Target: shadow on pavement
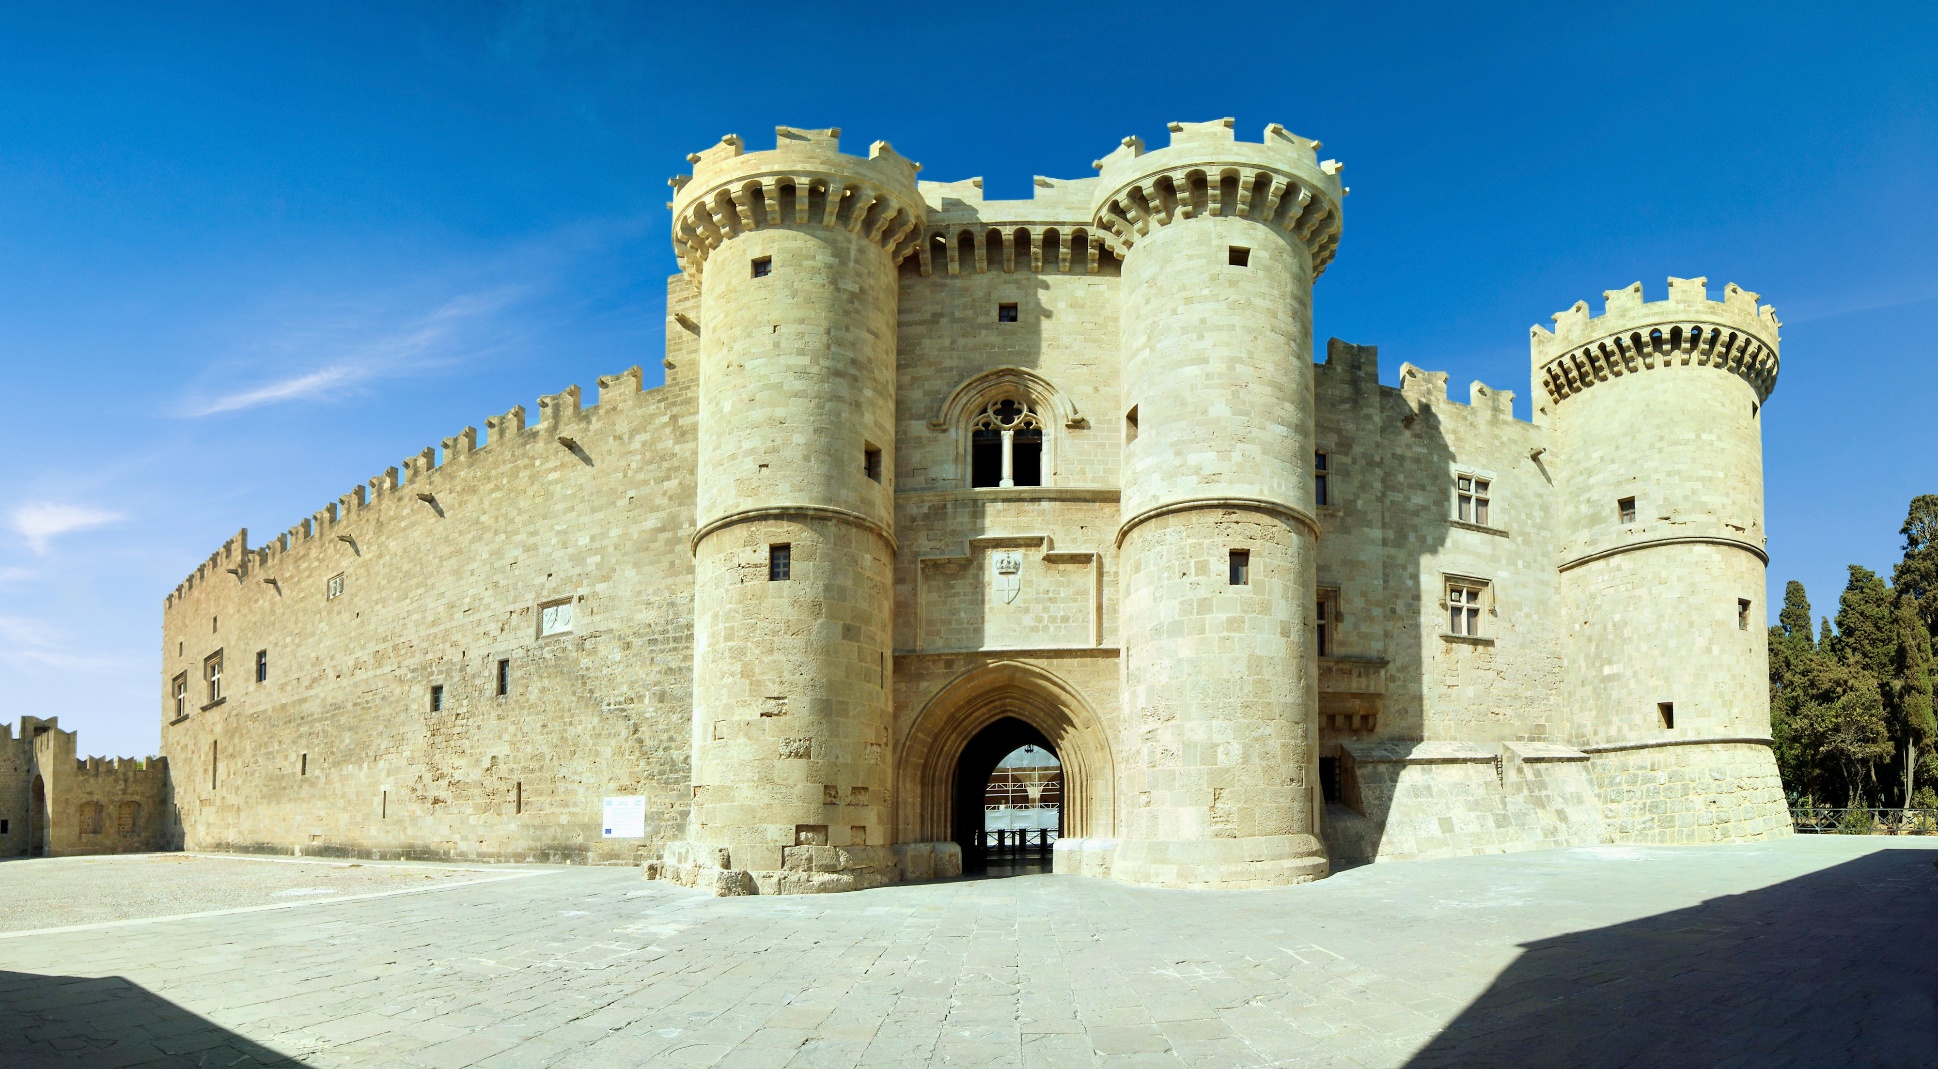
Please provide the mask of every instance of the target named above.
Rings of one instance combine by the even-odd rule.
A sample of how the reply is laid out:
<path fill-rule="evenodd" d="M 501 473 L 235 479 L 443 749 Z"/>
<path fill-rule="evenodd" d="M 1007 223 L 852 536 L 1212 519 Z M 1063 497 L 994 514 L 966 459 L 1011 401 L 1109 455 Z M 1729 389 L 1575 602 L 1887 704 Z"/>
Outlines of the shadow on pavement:
<path fill-rule="evenodd" d="M 10 1069 L 77 1066 L 160 1067 L 273 1066 L 300 1067 L 303 1063 L 237 1035 L 121 977 L 93 978 L 0 971 L 0 1065 Z"/>
<path fill-rule="evenodd" d="M 1445 1066 L 1824 1066 L 1933 1067 L 1938 1060 L 1938 851 L 1892 849 L 1763 889 L 1636 921 L 1525 944 L 1523 956 L 1408 1064 L 1413 1068 Z"/>

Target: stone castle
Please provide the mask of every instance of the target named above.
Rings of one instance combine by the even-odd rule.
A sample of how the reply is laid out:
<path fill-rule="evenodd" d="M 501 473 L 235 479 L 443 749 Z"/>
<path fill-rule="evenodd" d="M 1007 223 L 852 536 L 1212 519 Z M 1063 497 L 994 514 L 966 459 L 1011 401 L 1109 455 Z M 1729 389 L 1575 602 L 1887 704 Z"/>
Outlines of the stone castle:
<path fill-rule="evenodd" d="M 1768 740 L 1760 412 L 1777 378 L 1778 319 L 1752 292 L 1671 278 L 1666 300 L 1646 301 L 1639 282 L 1532 329 L 1533 422 L 1513 418 L 1512 394 L 1475 383 L 1465 404 L 1448 400 L 1446 374 L 1402 366 L 1397 389 L 1380 385 L 1376 349 L 1333 340 L 1314 364 L 1311 295 L 1343 232 L 1340 166 L 1276 123 L 1245 142 L 1227 121 L 1172 124 L 1167 148 L 1127 138 L 1082 179 L 1037 178 L 1031 200 L 985 200 L 980 179 L 930 183 L 885 143 L 844 155 L 836 131 L 780 128 L 772 151 L 727 136 L 675 179 L 664 385 L 645 390 L 638 368 L 599 380 L 596 406 L 572 387 L 464 430 L 354 489 L 259 548 L 238 533 L 166 598 L 162 730 L 182 839 L 189 849 L 643 863 L 651 874 L 728 894 L 843 890 L 954 873 L 981 830 L 983 786 L 1004 755 L 1027 743 L 1052 751 L 1063 769 L 1057 867 L 1160 887 L 1259 887 L 1320 879 L 1337 863 L 1599 843 L 1685 843 L 1766 838 L 1791 831 Z"/>

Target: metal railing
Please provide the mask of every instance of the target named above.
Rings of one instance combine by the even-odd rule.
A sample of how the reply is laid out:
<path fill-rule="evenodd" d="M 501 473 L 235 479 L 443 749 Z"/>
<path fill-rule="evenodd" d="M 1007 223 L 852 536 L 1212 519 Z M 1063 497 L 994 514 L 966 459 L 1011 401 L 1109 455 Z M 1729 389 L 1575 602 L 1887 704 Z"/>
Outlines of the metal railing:
<path fill-rule="evenodd" d="M 1005 852 L 1021 850 L 1048 850 L 1060 836 L 1057 831 L 1041 829 L 993 829 L 980 832 L 978 845 L 990 852 Z"/>
<path fill-rule="evenodd" d="M 1876 807 L 1809 807 L 1791 807 L 1790 812 L 1796 832 L 1808 834 L 1938 835 L 1938 810 Z"/>

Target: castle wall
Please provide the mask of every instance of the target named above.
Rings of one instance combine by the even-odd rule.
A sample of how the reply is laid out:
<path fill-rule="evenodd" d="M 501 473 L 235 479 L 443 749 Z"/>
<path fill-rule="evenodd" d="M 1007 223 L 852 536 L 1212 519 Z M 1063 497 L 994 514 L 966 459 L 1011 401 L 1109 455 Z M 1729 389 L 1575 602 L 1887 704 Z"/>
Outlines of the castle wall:
<path fill-rule="evenodd" d="M 0 820 L 5 822 L 4 830 L 0 830 L 0 856 L 28 855 L 30 851 L 30 825 L 31 789 L 34 772 L 31 729 L 33 718 L 22 717 L 20 726 L 21 736 L 15 737 L 12 724 L 0 724 Z"/>
<path fill-rule="evenodd" d="M 925 184 L 885 143 L 845 156 L 834 132 L 780 128 L 772 153 L 725 138 L 675 182 L 674 244 L 683 269 L 668 287 L 667 385 L 642 393 L 637 370 L 599 382 L 598 404 L 582 409 L 577 387 L 487 421 L 371 480 L 258 549 L 238 533 L 169 597 L 164 611 L 163 764 L 89 763 L 0 738 L 0 853 L 23 845 L 31 770 L 49 768 L 55 808 L 140 797 L 181 820 L 62 849 L 126 849 L 150 834 L 197 849 L 607 862 L 659 859 L 659 874 L 724 893 L 837 890 L 950 872 L 956 764 L 984 728 L 1014 718 L 1055 748 L 1066 776 L 1063 826 L 1088 870 L 1154 884 L 1244 886 L 1314 878 L 1333 860 L 1419 857 L 1614 841 L 1679 842 L 1768 837 L 1787 830 L 1767 737 L 1762 591 L 1760 404 L 1775 382 L 1775 317 L 1736 287 L 1709 303 L 1698 281 L 1672 280 L 1668 303 L 1614 290 L 1603 318 L 1578 305 L 1535 334 L 1535 420 L 1513 418 L 1513 394 L 1476 383 L 1454 402 L 1444 374 L 1403 365 L 1398 388 L 1380 385 L 1377 349 L 1335 341 L 1310 363 L 1310 287 L 1339 243 L 1339 168 L 1282 127 L 1236 142 L 1229 122 L 1173 125 L 1173 147 L 1148 153 L 1130 137 L 1088 179 L 1037 179 L 1030 200 L 985 201 L 979 180 Z M 1042 432 L 1041 485 L 971 486 L 971 430 L 1007 400 L 1003 428 Z M 602 799 L 645 796 L 645 838 L 605 838 Z M 1489 517 L 1457 515 L 1456 480 L 1485 481 Z M 1452 627 L 1450 583 L 1479 601 L 1473 626 Z M 775 546 L 790 547 L 792 575 L 771 579 Z M 1248 581 L 1229 578 L 1234 549 L 1250 552 Z M 1615 523 L 1613 502 L 1632 495 L 1638 517 Z M 221 694 L 204 675 L 220 654 Z"/>
<path fill-rule="evenodd" d="M 541 401 L 541 419 L 526 428 L 522 408 L 490 422 L 487 444 L 473 448 L 471 431 L 447 440 L 438 465 L 429 452 L 408 462 L 400 486 L 381 476 L 367 502 L 355 492 L 259 551 L 235 539 L 168 601 L 164 616 L 163 735 L 188 848 L 354 855 L 617 861 L 653 854 L 683 829 L 689 802 L 694 436 L 691 333 L 669 328 L 669 385 L 640 393 L 638 370 L 602 381 L 599 404 L 581 411 L 576 389 Z M 646 839 L 603 839 L 602 797 L 646 797 Z M 210 705 L 201 669 L 217 650 L 224 656 L 224 694 Z M 570 631 L 541 636 L 542 605 L 570 604 Z M 168 681 L 186 673 L 190 692 L 185 715 L 176 718 Z M 268 680 L 254 681 L 258 650 L 268 652 Z M 497 693 L 500 661 L 507 662 L 507 694 Z M 431 688 L 442 687 L 442 709 L 432 710 Z"/>

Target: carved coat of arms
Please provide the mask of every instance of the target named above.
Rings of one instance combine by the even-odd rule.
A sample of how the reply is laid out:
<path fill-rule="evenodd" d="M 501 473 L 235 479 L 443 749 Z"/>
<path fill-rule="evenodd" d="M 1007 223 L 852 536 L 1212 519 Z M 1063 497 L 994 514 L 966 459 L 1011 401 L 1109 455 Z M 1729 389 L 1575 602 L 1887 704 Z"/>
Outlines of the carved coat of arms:
<path fill-rule="evenodd" d="M 1003 603 L 1014 603 L 1020 592 L 1020 575 L 1022 564 L 1022 554 L 1014 551 L 1002 551 L 992 554 L 992 577 L 994 590 Z"/>

